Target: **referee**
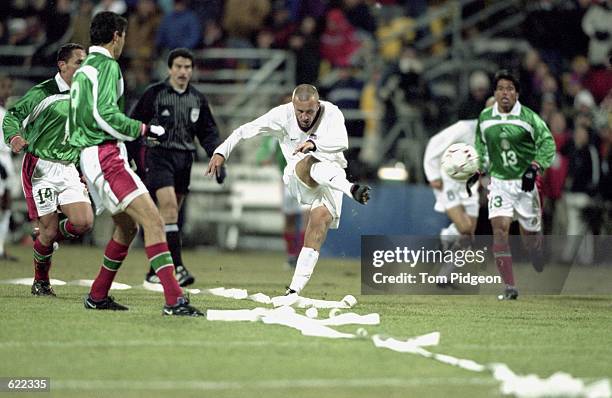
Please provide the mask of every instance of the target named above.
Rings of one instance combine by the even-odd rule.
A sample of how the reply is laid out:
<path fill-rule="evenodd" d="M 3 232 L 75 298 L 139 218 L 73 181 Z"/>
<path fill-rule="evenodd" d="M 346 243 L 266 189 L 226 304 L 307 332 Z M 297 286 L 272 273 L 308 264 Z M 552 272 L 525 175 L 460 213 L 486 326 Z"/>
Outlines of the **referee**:
<path fill-rule="evenodd" d="M 185 48 L 177 48 L 170 52 L 167 60 L 169 77 L 148 87 L 133 109 L 131 117 L 147 124 L 159 124 L 165 128 L 168 139 L 158 145 L 146 147 L 144 155 L 145 174 L 144 178 L 147 188 L 156 200 L 162 217 L 165 223 L 165 230 L 168 244 L 175 267 L 176 277 L 181 287 L 191 285 L 195 280 L 183 263 L 181 253 L 181 240 L 178 219 L 179 211 L 189 190 L 190 175 L 196 149 L 195 136 L 210 157 L 220 142 L 218 129 L 205 96 L 190 84 L 193 70 L 193 54 Z M 145 283 L 159 283 L 159 279 L 151 268 L 145 278 Z M 217 175 L 217 181 L 220 185 L 226 176 L 224 170 Z"/>

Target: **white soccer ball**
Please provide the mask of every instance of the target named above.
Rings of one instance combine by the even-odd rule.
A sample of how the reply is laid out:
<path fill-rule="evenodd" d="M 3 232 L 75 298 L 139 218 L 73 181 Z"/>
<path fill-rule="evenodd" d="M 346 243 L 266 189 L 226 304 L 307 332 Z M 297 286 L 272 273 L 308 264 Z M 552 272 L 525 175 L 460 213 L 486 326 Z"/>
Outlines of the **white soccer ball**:
<path fill-rule="evenodd" d="M 477 152 L 473 146 L 465 143 L 455 143 L 448 147 L 442 156 L 441 161 L 442 170 L 453 179 L 462 181 L 467 179 L 477 171 L 479 167 L 479 157 Z"/>

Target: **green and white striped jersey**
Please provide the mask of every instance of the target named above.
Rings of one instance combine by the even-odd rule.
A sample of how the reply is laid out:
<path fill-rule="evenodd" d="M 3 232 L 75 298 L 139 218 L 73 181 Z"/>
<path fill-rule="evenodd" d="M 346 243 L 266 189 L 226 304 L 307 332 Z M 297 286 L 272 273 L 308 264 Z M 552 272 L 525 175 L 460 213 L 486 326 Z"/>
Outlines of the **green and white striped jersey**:
<path fill-rule="evenodd" d="M 8 144 L 14 136 L 20 135 L 29 143 L 25 150 L 42 159 L 53 161 L 63 161 L 77 163 L 79 156 L 79 151 L 73 147 L 67 142 L 66 123 L 69 107 L 69 86 L 57 73 L 54 78 L 45 81 L 33 87 L 18 101 L 8 110 L 3 122 L 4 141 Z"/>
<path fill-rule="evenodd" d="M 554 140 L 550 131 L 543 120 L 532 110 L 522 105 L 517 101 L 509 114 L 500 114 L 497 103 L 491 107 L 484 109 L 480 114 L 476 131 L 475 147 L 480 157 L 481 170 L 487 170 L 490 175 L 503 180 L 520 179 L 527 168 L 533 161 L 537 162 L 543 170 L 550 166 L 554 158 L 556 150 Z"/>
<path fill-rule="evenodd" d="M 116 140 L 123 141 L 131 141 L 140 136 L 142 122 L 127 117 L 123 112 L 124 102 L 124 84 L 119 65 L 105 48 L 98 46 L 91 46 L 89 50 L 89 54 L 74 76 L 70 91 L 69 130 L 70 134 L 69 143 L 74 146 L 80 148 L 98 145 L 106 141 Z"/>

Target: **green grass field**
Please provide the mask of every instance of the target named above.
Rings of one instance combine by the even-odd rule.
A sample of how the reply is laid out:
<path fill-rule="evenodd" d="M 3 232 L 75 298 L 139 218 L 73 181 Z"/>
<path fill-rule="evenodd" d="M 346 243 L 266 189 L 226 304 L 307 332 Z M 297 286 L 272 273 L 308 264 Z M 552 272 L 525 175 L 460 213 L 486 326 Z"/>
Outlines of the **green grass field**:
<path fill-rule="evenodd" d="M 0 377 L 51 377 L 52 393 L 34 396 L 75 397 L 227 397 L 231 396 L 304 397 L 499 397 L 498 384 L 488 373 L 473 373 L 420 357 L 377 348 L 368 340 L 332 340 L 302 336 L 299 332 L 282 326 L 243 322 L 213 322 L 200 318 L 170 318 L 160 316 L 164 296 L 138 288 L 112 292 L 118 302 L 129 305 L 130 311 L 118 313 L 86 311 L 81 301 L 89 288 L 74 286 L 56 287 L 57 299 L 32 297 L 28 286 L 0 285 Z M 440 330 L 442 343 L 430 351 L 471 359 L 480 363 L 503 362 L 518 374 L 535 373 L 544 378 L 560 370 L 590 380 L 612 376 L 612 297 L 522 296 L 517 302 L 498 302 L 494 296 L 360 296 L 359 262 L 322 258 L 303 296 L 337 300 L 348 294 L 354 294 L 359 302 L 354 311 L 361 314 L 379 312 L 382 324 L 366 328 L 370 334 L 381 333 L 401 339 Z M 273 296 L 282 294 L 292 272 L 283 268 L 284 257 L 279 253 L 238 252 L 230 253 L 203 250 L 185 252 L 185 262 L 197 277 L 196 288 L 236 287 Z M 53 278 L 64 280 L 93 279 L 97 273 L 102 249 L 63 245 L 54 257 Z M 139 287 L 146 269 L 143 249 L 134 249 L 120 271 L 117 281 Z M 18 263 L 0 263 L 0 280 L 32 276 L 29 248 L 14 247 L 11 252 L 23 259 Z M 257 307 L 256 303 L 195 294 L 191 302 L 201 309 L 232 309 Z M 0 393 L 0 397 L 33 395 L 25 393 Z M 343 326 L 340 330 L 353 333 L 358 326 Z"/>

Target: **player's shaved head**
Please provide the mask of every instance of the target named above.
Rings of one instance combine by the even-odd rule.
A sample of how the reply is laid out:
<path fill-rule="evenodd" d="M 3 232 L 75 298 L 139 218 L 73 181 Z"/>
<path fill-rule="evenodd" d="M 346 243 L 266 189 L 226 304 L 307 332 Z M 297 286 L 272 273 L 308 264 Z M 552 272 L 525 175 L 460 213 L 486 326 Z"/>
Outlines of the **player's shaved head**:
<path fill-rule="evenodd" d="M 300 84 L 294 90 L 292 96 L 292 101 L 296 117 L 300 128 L 305 131 L 311 127 L 317 116 L 320 107 L 318 91 L 314 86 L 307 84 Z"/>
<path fill-rule="evenodd" d="M 315 86 L 308 84 L 299 84 L 294 90 L 292 96 L 292 100 L 297 100 L 302 102 L 311 100 L 318 101 L 319 99 L 319 95 L 317 90 Z"/>

